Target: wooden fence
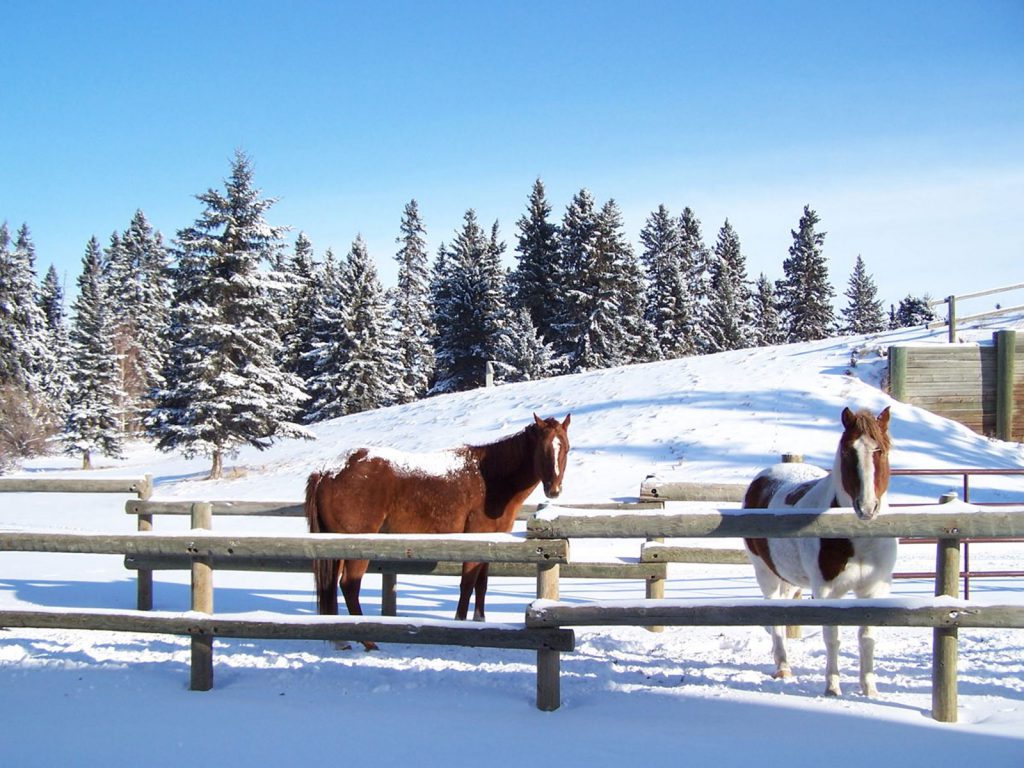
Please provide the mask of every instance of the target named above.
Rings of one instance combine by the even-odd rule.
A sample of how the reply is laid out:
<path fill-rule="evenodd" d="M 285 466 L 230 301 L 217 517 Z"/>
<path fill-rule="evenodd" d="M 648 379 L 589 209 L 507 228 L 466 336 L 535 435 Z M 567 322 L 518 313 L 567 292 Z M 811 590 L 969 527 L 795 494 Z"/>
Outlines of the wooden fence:
<path fill-rule="evenodd" d="M 301 534 L 287 535 L 221 535 L 200 530 L 159 535 L 151 531 L 123 534 L 0 532 L 0 551 L 70 552 L 188 559 L 192 572 L 192 613 L 176 614 L 130 611 L 0 610 L 1 626 L 58 627 L 186 634 L 192 637 L 192 687 L 204 691 L 213 684 L 213 638 L 219 636 L 429 643 L 529 649 L 537 651 L 537 707 L 549 711 L 560 706 L 560 653 L 573 650 L 574 634 L 565 627 L 607 625 L 661 625 L 862 624 L 933 627 L 933 717 L 955 722 L 957 638 L 958 627 L 1024 627 L 1024 606 L 982 606 L 955 599 L 962 538 L 1002 539 L 1024 537 L 1024 505 L 991 509 L 956 502 L 937 509 L 934 505 L 896 509 L 868 523 L 850 513 L 834 510 L 723 510 L 710 503 L 690 504 L 682 511 L 546 508 L 528 521 L 527 534 L 442 536 Z M 601 601 L 580 605 L 558 603 L 560 570 L 569 563 L 569 538 L 740 538 L 749 536 L 933 538 L 937 541 L 936 600 L 814 602 L 749 600 L 728 604 L 656 599 L 630 602 Z M 212 576 L 215 566 L 251 559 L 266 561 L 360 558 L 406 562 L 477 561 L 532 564 L 538 576 L 537 601 L 528 608 L 523 626 L 356 617 L 283 617 L 254 621 L 214 615 Z M 193 529 L 209 528 L 215 504 L 189 503 Z"/>
<path fill-rule="evenodd" d="M 992 344 L 896 345 L 889 348 L 889 373 L 890 393 L 895 399 L 921 407 L 946 418 L 953 419 L 979 433 L 1005 440 L 1024 440 L 1024 337 L 1019 338 L 1015 330 L 1005 330 L 994 333 Z"/>
<path fill-rule="evenodd" d="M 1024 605 L 979 606 L 955 599 L 959 569 L 959 540 L 966 537 L 1015 538 L 1024 535 L 1024 504 L 995 510 L 954 502 L 943 506 L 905 507 L 869 521 L 859 520 L 853 513 L 831 509 L 801 511 L 716 509 L 702 503 L 686 504 L 687 510 L 669 513 L 605 514 L 547 508 L 528 523 L 528 533 L 534 538 L 596 538 L 818 537 L 933 538 L 937 540 L 936 601 L 835 601 L 835 605 L 819 602 L 749 600 L 739 604 L 703 604 L 690 601 L 593 602 L 582 605 L 538 602 L 527 611 L 526 626 L 664 625 L 859 624 L 933 627 L 932 716 L 937 720 L 955 723 L 957 715 L 956 665 L 958 627 L 999 627 L 1024 628 Z"/>

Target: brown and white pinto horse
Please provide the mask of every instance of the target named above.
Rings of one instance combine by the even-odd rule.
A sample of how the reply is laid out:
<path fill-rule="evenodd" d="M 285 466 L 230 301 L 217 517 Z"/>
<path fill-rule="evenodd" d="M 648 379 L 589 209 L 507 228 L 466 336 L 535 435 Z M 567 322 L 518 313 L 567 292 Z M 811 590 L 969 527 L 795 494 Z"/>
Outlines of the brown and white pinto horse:
<path fill-rule="evenodd" d="M 843 430 L 831 473 L 805 464 L 778 464 L 759 473 L 748 487 L 743 504 L 744 508 L 794 507 L 801 508 L 852 507 L 859 519 L 871 520 L 886 509 L 889 478 L 889 407 L 875 417 L 869 410 L 852 413 L 848 407 L 842 411 Z M 851 590 L 860 598 L 883 597 L 889 593 L 897 548 L 896 538 L 815 539 L 811 538 L 745 539 L 748 556 L 754 566 L 758 582 L 765 598 L 797 598 L 802 587 L 810 587 L 813 597 L 821 599 L 839 598 Z M 873 659 L 874 643 L 872 627 L 863 626 L 859 631 L 861 689 L 865 696 L 877 696 Z M 838 627 L 822 627 L 827 652 L 826 695 L 841 695 L 838 666 Z M 789 678 L 792 674 L 786 654 L 783 627 L 770 627 L 777 678 Z"/>
<path fill-rule="evenodd" d="M 306 486 L 305 512 L 310 532 L 351 533 L 474 533 L 509 532 L 525 499 L 542 482 L 545 495 L 553 499 L 560 494 L 570 444 L 566 433 L 571 420 L 541 419 L 534 414 L 534 421 L 518 433 L 487 445 L 462 447 L 431 454 L 412 454 L 377 448 L 360 448 L 349 454 L 341 468 L 311 473 Z M 362 615 L 358 594 L 369 560 L 315 561 L 314 568 L 319 614 L 338 613 L 337 591 L 339 579 L 349 614 Z M 456 619 L 466 619 L 471 592 L 476 592 L 474 619 L 484 620 L 488 563 L 464 563 Z"/>

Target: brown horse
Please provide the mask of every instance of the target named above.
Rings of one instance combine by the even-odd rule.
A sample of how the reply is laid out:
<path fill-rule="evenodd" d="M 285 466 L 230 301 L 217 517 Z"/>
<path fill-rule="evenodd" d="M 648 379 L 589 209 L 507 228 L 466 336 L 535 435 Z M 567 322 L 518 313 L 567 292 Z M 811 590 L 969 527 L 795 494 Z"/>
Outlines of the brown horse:
<path fill-rule="evenodd" d="M 360 448 L 349 454 L 341 468 L 311 473 L 307 482 L 305 512 L 310 532 L 349 533 L 469 533 L 510 532 L 520 506 L 540 482 L 548 498 L 560 495 L 569 447 L 568 432 L 570 414 L 561 422 L 550 418 L 542 420 L 534 414 L 534 422 L 518 433 L 483 446 L 465 446 L 432 454 L 408 454 L 386 449 Z M 362 578 L 368 567 L 368 560 L 320 561 L 313 563 L 319 614 L 338 614 L 337 588 L 339 580 L 350 615 L 363 615 L 358 596 Z M 471 592 L 476 592 L 474 619 L 483 621 L 488 563 L 464 563 L 456 619 L 466 619 Z"/>

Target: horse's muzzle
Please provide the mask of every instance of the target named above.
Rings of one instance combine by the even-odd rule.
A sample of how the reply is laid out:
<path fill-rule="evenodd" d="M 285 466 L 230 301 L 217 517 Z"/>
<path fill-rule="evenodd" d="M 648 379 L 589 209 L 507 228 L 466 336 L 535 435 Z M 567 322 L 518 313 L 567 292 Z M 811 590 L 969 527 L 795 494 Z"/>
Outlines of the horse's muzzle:
<path fill-rule="evenodd" d="M 869 504 L 865 504 L 854 498 L 854 511 L 859 520 L 869 521 L 875 518 L 880 510 L 881 506 L 881 502 L 876 499 Z"/>
<path fill-rule="evenodd" d="M 549 485 L 544 483 L 544 492 L 546 497 L 550 499 L 554 499 L 558 498 L 561 492 L 561 485 L 560 483 L 556 485 L 554 484 Z"/>

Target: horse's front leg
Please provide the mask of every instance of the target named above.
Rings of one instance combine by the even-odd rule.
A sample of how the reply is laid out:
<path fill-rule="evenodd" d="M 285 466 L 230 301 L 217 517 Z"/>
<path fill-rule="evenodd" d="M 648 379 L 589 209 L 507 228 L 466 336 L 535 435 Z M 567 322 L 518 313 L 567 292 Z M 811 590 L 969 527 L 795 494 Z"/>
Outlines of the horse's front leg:
<path fill-rule="evenodd" d="M 484 616 L 484 595 L 487 584 L 487 563 L 464 563 L 460 588 L 460 595 L 455 618 L 462 621 L 467 618 L 470 599 L 475 589 L 476 592 L 476 600 L 474 616 L 474 620 L 482 621 Z"/>
<path fill-rule="evenodd" d="M 840 641 L 839 636 L 839 628 L 834 625 L 821 627 L 825 645 L 827 658 L 825 675 L 826 683 L 825 695 L 839 697 L 841 693 L 840 677 L 838 662 Z M 834 589 L 828 584 L 820 584 L 813 589 L 812 594 L 817 599 L 837 599 L 843 596 L 845 590 Z"/>

